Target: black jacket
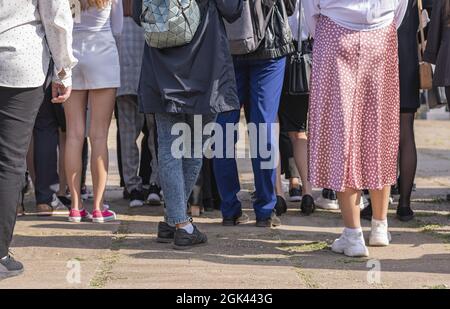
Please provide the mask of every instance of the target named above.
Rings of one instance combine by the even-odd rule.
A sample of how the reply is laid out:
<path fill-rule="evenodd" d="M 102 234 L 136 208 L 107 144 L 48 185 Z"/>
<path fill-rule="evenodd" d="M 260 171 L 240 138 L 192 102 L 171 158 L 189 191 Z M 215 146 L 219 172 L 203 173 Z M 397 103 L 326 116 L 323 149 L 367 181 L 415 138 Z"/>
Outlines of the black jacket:
<path fill-rule="evenodd" d="M 293 15 L 296 5 L 297 0 L 267 0 L 263 2 L 269 7 L 275 4 L 275 8 L 272 12 L 272 17 L 268 26 L 264 39 L 261 43 L 260 47 L 254 52 L 250 54 L 241 56 L 236 56 L 239 58 L 261 60 L 266 59 L 273 59 L 285 56 L 294 52 L 296 47 L 293 44 L 293 40 L 291 31 L 287 17 Z"/>
<path fill-rule="evenodd" d="M 428 33 L 427 47 L 424 56 L 424 60 L 430 63 L 436 64 L 436 68 L 433 81 L 435 87 L 443 87 L 450 86 L 450 22 L 448 16 L 446 16 L 446 4 L 447 0 L 435 0 L 433 3 L 433 13 L 431 19 L 431 24 Z"/>
<path fill-rule="evenodd" d="M 233 63 L 226 34 L 223 18 L 229 22 L 233 22 L 240 17 L 243 6 L 242 0 L 197 0 L 202 12 L 202 21 L 193 39 L 189 44 L 179 47 L 164 49 L 156 49 L 145 45 L 139 88 L 138 92 L 141 111 L 145 113 L 176 113 L 199 114 L 212 114 L 239 109 L 240 105 L 238 98 Z M 142 0 L 135 0 L 134 5 L 134 20 L 140 23 L 139 17 L 142 10 Z"/>
<path fill-rule="evenodd" d="M 402 109 L 416 109 L 420 107 L 419 92 L 419 59 L 417 43 L 417 30 L 419 26 L 419 18 L 417 1 L 413 0 L 409 0 L 408 7 L 405 17 L 401 26 L 398 30 L 399 58 L 400 84 L 400 105 Z"/>

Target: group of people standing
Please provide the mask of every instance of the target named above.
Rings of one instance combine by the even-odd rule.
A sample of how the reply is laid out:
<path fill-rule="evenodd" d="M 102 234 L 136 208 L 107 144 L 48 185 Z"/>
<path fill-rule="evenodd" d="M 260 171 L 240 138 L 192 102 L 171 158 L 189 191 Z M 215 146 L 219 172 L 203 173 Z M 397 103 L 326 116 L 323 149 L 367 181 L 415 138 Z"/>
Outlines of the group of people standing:
<path fill-rule="evenodd" d="M 90 221 L 100 223 L 116 220 L 116 215 L 105 202 L 108 168 L 108 133 L 114 111 L 117 119 L 119 165 L 125 197 L 130 200 L 130 207 L 142 206 L 146 202 L 159 205 L 164 194 L 165 218 L 158 226 L 157 241 L 172 244 L 176 250 L 207 243 L 207 236 L 193 224 L 191 215 L 198 215 L 202 208 L 218 206 L 222 211 L 224 227 L 249 222 L 237 194 L 241 190 L 236 159 L 226 155 L 236 152 L 237 134 L 226 129 L 239 123 L 243 107 L 247 122 L 256 126 L 250 142 L 258 147 L 282 152 L 283 164 L 265 164 L 272 159 L 258 154 L 251 159 L 256 191 L 252 195 L 257 227 L 271 227 L 281 225 L 280 217 L 286 210 L 280 175 L 284 172 L 291 179 L 289 194 L 293 201 L 301 200 L 300 209 L 307 216 L 317 207 L 312 195 L 312 187 L 324 188 L 317 204 L 324 208 L 340 208 L 345 226 L 343 233 L 332 245 L 332 251 L 350 256 L 369 256 L 361 226 L 360 217 L 371 219 L 372 227 L 368 243 L 372 246 L 387 246 L 391 240 L 388 230 L 387 215 L 392 185 L 397 185 L 401 194 L 396 216 L 401 220 L 411 220 L 414 216 L 410 203 L 417 161 L 413 127 L 414 115 L 419 106 L 419 53 L 417 35 L 422 14 L 420 0 L 276 0 L 272 1 L 214 0 L 193 0 L 200 11 L 199 24 L 191 41 L 181 46 L 169 48 L 152 47 L 144 41 L 143 7 L 149 0 L 19 0 L 0 3 L 0 274 L 10 276 L 22 273 L 23 265 L 8 254 L 23 189 L 27 153 L 31 150 L 35 185 L 38 214 L 47 215 L 66 209 L 70 222 Z M 435 84 L 450 90 L 448 33 L 450 26 L 450 0 L 435 0 L 425 60 L 436 64 Z M 299 96 L 285 91 L 287 57 L 301 47 L 303 41 L 314 42 L 310 93 Z M 237 53 L 230 47 L 228 27 L 243 18 L 248 8 L 258 4 L 263 10 L 249 10 L 253 23 L 266 25 L 257 45 L 249 52 Z M 93 189 L 93 213 L 83 207 L 87 138 L 90 142 Z M 215 138 L 220 128 L 223 155 L 211 159 L 194 153 L 198 142 L 206 149 L 216 146 L 203 144 Z M 175 155 L 173 146 L 178 138 L 173 129 L 181 123 L 192 132 L 183 156 Z M 370 205 L 361 212 L 362 194 L 366 189 L 370 195 Z M 141 132 L 146 132 L 140 152 L 136 143 Z M 272 130 L 270 125 L 280 123 L 280 132 Z M 138 170 L 148 167 L 147 176 Z"/>

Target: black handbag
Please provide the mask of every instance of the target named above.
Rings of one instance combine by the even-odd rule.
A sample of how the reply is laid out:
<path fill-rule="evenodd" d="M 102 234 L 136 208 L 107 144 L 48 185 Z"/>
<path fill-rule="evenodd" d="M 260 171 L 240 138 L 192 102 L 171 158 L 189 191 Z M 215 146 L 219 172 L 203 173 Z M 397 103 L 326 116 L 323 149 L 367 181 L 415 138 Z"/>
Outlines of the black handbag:
<path fill-rule="evenodd" d="M 286 88 L 288 94 L 293 96 L 308 95 L 310 88 L 310 81 L 312 65 L 312 48 L 313 43 L 310 38 L 302 41 L 302 37 L 301 33 L 302 27 L 301 19 L 302 13 L 302 1 L 300 1 L 298 28 L 298 44 L 295 52 L 287 57 L 287 62 L 286 71 L 288 84 Z"/>

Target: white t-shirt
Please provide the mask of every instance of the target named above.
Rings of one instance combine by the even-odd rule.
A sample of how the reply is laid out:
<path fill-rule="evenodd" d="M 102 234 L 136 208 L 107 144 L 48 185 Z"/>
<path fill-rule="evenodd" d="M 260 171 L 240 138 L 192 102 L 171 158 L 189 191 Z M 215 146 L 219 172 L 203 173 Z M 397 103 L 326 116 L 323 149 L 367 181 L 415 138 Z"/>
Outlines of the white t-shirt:
<path fill-rule="evenodd" d="M 298 41 L 299 37 L 298 35 L 299 25 L 299 20 L 300 10 L 299 5 L 300 1 L 298 0 L 297 0 L 296 7 L 295 11 L 293 15 L 289 17 L 289 22 L 294 40 Z M 303 5 L 302 4 L 302 9 L 301 32 L 301 39 L 302 41 L 307 39 L 309 35 L 309 32 L 305 17 Z"/>
<path fill-rule="evenodd" d="M 314 36 L 316 24 L 319 16 L 323 15 L 328 17 L 341 26 L 352 30 L 361 31 L 369 31 L 379 29 L 387 26 L 393 22 L 399 27 L 405 15 L 407 8 L 408 0 L 302 0 L 305 11 L 306 21 L 312 35 Z"/>
<path fill-rule="evenodd" d="M 81 15 L 79 19 L 80 23 L 75 22 L 74 27 L 74 31 L 110 31 L 116 36 L 120 35 L 122 31 L 123 27 L 123 9 L 122 0 L 111 0 L 105 8 L 100 10 L 95 7 L 91 7 L 86 10 L 81 11 Z"/>

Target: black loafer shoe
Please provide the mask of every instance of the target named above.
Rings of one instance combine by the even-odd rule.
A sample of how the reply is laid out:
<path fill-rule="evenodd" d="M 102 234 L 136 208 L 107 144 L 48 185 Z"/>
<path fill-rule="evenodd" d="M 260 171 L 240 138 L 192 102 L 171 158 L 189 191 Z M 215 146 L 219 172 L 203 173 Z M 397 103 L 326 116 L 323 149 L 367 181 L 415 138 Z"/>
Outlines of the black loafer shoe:
<path fill-rule="evenodd" d="M 173 244 L 174 249 L 179 250 L 186 250 L 191 248 L 194 246 L 202 245 L 207 243 L 207 236 L 203 233 L 199 231 L 197 227 L 194 225 L 194 230 L 192 234 L 190 234 L 185 230 L 181 228 L 177 229 L 175 233 L 174 240 L 174 246 Z"/>
<path fill-rule="evenodd" d="M 301 206 L 300 208 L 302 213 L 309 216 L 310 215 L 315 212 L 315 205 L 313 197 L 310 195 L 304 195 L 302 198 Z"/>
<path fill-rule="evenodd" d="M 159 222 L 158 227 L 157 242 L 162 243 L 169 243 L 173 242 L 176 229 L 176 228 L 169 225 L 165 222 Z"/>
<path fill-rule="evenodd" d="M 277 216 L 281 216 L 283 214 L 287 212 L 287 205 L 285 199 L 282 197 L 277 195 L 277 202 L 275 206 L 275 211 Z"/>
<path fill-rule="evenodd" d="M 399 221 L 406 222 L 411 221 L 414 217 L 414 213 L 411 207 L 405 206 L 398 206 L 396 214 Z"/>

